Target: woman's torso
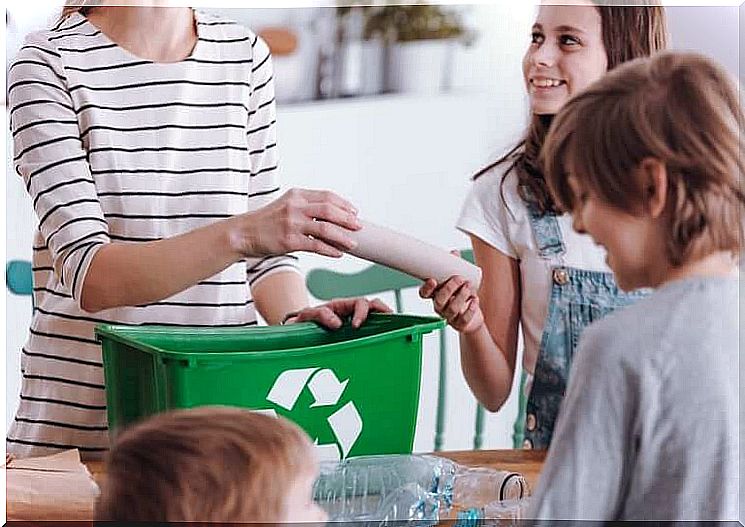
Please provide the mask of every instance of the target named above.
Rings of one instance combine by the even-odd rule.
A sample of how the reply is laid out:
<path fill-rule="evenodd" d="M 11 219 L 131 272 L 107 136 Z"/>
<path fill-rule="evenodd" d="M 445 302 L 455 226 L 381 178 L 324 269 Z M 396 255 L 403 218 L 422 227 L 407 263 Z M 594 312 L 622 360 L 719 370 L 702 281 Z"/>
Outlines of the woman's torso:
<path fill-rule="evenodd" d="M 254 208 L 276 196 L 274 142 L 252 156 L 252 134 L 264 134 L 274 126 L 273 88 L 270 80 L 259 87 L 262 63 L 268 58 L 268 49 L 253 33 L 238 25 L 197 13 L 198 42 L 189 58 L 179 63 L 159 64 L 140 59 L 115 44 L 78 13 L 70 17 L 56 29 L 33 36 L 49 51 L 58 53 L 75 118 L 67 127 L 71 139 L 57 142 L 60 159 L 64 158 L 65 143 L 83 147 L 105 224 L 101 229 L 106 234 L 86 233 L 93 239 L 107 236 L 111 242 L 138 243 L 170 237 Z M 33 255 L 35 309 L 29 338 L 23 349 L 21 406 L 9 437 L 9 448 L 21 454 L 77 446 L 89 453 L 101 452 L 107 445 L 105 402 L 100 347 L 93 338 L 95 323 L 243 326 L 257 323 L 247 279 L 247 262 L 238 262 L 217 275 L 170 298 L 144 306 L 111 309 L 92 315 L 81 311 L 53 270 L 53 259 L 41 231 L 36 232 Z M 249 99 L 257 100 L 263 87 L 267 96 L 262 108 L 250 108 Z M 61 205 L 72 195 L 60 194 Z M 64 187 L 47 189 L 52 196 Z M 33 63 L 15 66 L 33 69 Z M 43 119 L 43 104 L 37 110 Z"/>

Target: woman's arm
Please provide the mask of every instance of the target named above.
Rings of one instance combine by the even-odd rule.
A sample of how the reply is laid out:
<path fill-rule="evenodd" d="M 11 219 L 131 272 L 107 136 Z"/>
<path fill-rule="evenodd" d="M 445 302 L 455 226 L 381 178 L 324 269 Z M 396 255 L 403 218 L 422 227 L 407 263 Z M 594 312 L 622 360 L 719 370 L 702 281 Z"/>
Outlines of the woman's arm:
<path fill-rule="evenodd" d="M 145 304 L 169 297 L 223 270 L 240 257 L 232 248 L 226 222 L 219 222 L 181 235 L 159 241 L 144 243 L 105 243 L 93 257 L 82 286 L 81 309 L 92 313 L 113 307 Z"/>
<path fill-rule="evenodd" d="M 517 339 L 521 299 L 518 261 L 502 253 L 475 236 L 471 236 L 475 259 L 483 273 L 481 285 L 477 295 L 472 289 L 469 282 L 458 276 L 452 277 L 439 286 L 434 280 L 427 280 L 420 291 L 420 295 L 425 298 L 432 298 L 436 312 L 448 320 L 449 324 L 460 333 L 461 365 L 465 377 L 476 398 L 490 411 L 497 411 L 509 397 L 514 376 L 517 351 Z"/>
<path fill-rule="evenodd" d="M 43 243 L 34 248 L 48 253 L 60 283 L 85 311 L 96 311 L 120 306 L 145 304 L 166 298 L 213 275 L 245 257 L 278 255 L 293 251 L 310 251 L 336 257 L 355 244 L 346 235 L 346 229 L 359 229 L 353 206 L 330 192 L 293 190 L 265 206 L 171 238 L 142 244 L 111 242 L 109 227 L 87 159 L 60 55 L 44 34 L 32 34 L 9 69 L 8 93 L 15 169 L 23 178 L 39 220 L 38 231 Z"/>
<path fill-rule="evenodd" d="M 264 278 L 251 287 L 252 296 L 257 310 L 268 324 L 272 325 L 281 324 L 289 313 L 300 311 L 308 306 L 308 296 L 302 274 L 291 270 L 276 272 Z"/>
<path fill-rule="evenodd" d="M 345 233 L 344 228 L 354 230 L 360 228 L 352 205 L 330 192 L 303 190 L 291 190 L 276 201 L 256 211 L 235 216 L 178 236 L 154 242 L 133 244 L 119 243 L 106 243 L 94 254 L 82 286 L 81 306 L 85 311 L 94 312 L 114 307 L 146 304 L 169 297 L 221 271 L 245 256 L 264 256 L 295 251 L 310 251 L 333 257 L 340 257 L 342 253 L 338 248 L 349 249 L 355 244 Z"/>

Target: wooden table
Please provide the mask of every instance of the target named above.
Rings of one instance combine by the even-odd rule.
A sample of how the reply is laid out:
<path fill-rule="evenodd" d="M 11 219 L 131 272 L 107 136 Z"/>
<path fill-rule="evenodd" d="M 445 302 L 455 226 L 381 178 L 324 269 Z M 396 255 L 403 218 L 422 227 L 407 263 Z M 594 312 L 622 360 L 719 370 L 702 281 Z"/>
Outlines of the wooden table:
<path fill-rule="evenodd" d="M 432 454 L 450 459 L 465 466 L 486 467 L 517 472 L 523 474 L 531 488 L 535 487 L 546 456 L 546 451 L 518 450 L 472 450 L 468 451 L 447 451 L 437 452 Z M 96 481 L 101 484 L 105 478 L 104 468 L 101 461 L 86 462 L 86 465 Z"/>
<path fill-rule="evenodd" d="M 530 487 L 534 489 L 545 458 L 545 452 L 541 451 L 507 450 L 483 450 L 481 451 L 459 451 L 439 452 L 435 454 L 447 458 L 467 466 L 486 467 L 517 472 L 524 475 Z M 98 461 L 84 463 L 99 485 L 105 481 L 106 474 L 103 463 Z M 75 519 L 79 520 L 91 512 L 84 513 L 81 509 Z M 60 504 L 60 511 L 69 511 L 70 508 Z M 85 508 L 86 512 L 92 510 L 92 503 Z M 43 493 L 43 488 L 38 490 Z"/>

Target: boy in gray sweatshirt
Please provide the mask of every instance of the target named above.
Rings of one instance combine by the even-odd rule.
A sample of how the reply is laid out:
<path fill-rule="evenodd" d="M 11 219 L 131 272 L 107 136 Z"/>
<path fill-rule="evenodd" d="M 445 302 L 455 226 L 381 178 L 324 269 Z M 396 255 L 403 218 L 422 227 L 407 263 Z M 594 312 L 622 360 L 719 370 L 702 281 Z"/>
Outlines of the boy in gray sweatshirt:
<path fill-rule="evenodd" d="M 666 521 L 737 520 L 741 512 L 739 440 L 739 258 L 743 248 L 744 119 L 735 84 L 720 67 L 700 55 L 663 52 L 649 59 L 640 59 L 620 66 L 566 104 L 554 119 L 542 155 L 549 186 L 558 203 L 573 214 L 575 230 L 588 234 L 608 251 L 607 259 L 620 287 L 626 290 L 654 287 L 654 294 L 593 324 L 582 335 L 551 448 L 527 517 L 554 520 L 653 520 Z"/>

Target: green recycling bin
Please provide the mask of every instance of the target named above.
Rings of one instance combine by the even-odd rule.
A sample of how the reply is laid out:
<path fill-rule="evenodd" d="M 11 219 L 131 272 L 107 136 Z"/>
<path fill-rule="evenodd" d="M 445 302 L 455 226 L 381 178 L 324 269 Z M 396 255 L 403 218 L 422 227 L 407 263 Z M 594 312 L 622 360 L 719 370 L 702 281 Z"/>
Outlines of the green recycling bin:
<path fill-rule="evenodd" d="M 316 443 L 322 458 L 343 458 L 360 455 L 406 453 L 412 452 L 417 417 L 420 385 L 423 335 L 445 325 L 440 318 L 392 314 L 372 314 L 361 328 L 354 329 L 347 323 L 340 330 L 330 331 L 311 323 L 282 326 L 243 328 L 180 328 L 157 326 L 137 326 L 99 325 L 94 332 L 102 344 L 109 427 L 113 435 L 122 428 L 147 416 L 171 409 L 211 405 L 239 406 L 269 414 L 283 416 L 299 424 Z"/>

